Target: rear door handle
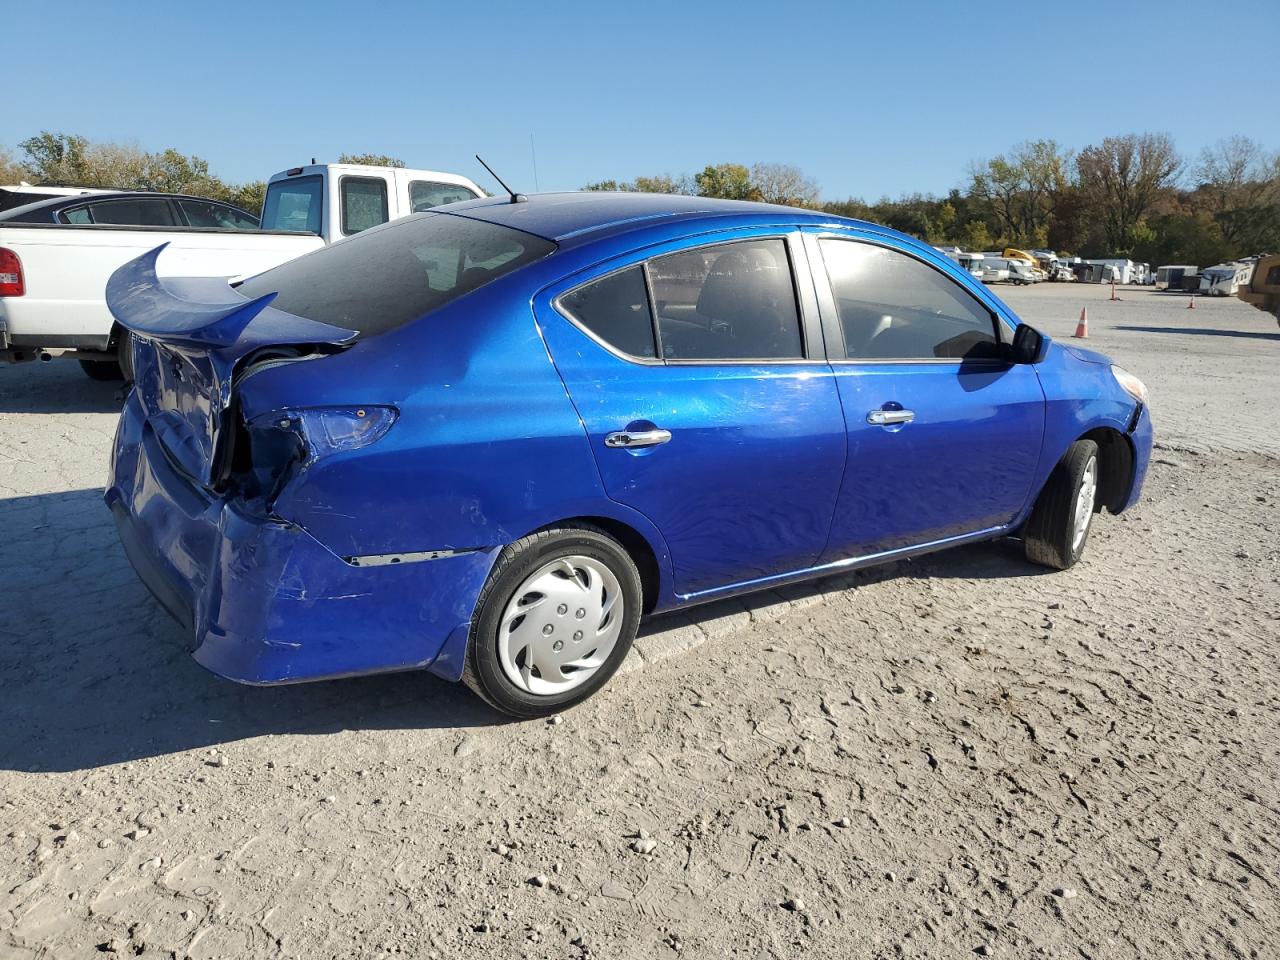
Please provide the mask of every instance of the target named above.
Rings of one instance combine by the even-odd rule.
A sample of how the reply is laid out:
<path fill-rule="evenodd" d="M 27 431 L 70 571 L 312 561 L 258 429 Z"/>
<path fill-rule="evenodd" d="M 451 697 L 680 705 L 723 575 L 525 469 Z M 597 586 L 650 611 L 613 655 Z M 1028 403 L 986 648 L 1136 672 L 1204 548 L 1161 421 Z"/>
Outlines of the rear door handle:
<path fill-rule="evenodd" d="M 915 412 L 908 410 L 895 410 L 877 409 L 869 412 L 867 416 L 867 422 L 876 425 L 889 425 L 909 423 L 915 419 Z"/>
<path fill-rule="evenodd" d="M 606 447 L 621 448 L 633 448 L 653 446 L 666 443 L 672 439 L 671 431 L 664 429 L 657 428 L 641 431 L 617 431 L 607 434 L 604 439 Z"/>

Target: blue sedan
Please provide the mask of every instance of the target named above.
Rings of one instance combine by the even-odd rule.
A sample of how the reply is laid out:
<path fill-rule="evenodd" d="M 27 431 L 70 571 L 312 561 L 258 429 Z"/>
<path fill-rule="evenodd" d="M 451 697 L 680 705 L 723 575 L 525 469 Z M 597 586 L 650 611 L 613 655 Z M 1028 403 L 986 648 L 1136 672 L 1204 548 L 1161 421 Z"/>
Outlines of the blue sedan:
<path fill-rule="evenodd" d="M 108 303 L 120 325 L 134 334 L 134 382 L 119 424 L 107 497 L 132 564 L 159 600 L 188 628 L 196 661 L 233 681 L 269 684 L 418 668 L 464 682 L 499 710 L 526 718 L 560 710 L 591 696 L 617 671 L 644 616 L 974 541 L 1020 536 L 1029 562 L 1065 569 L 1079 560 L 1096 514 L 1121 512 L 1138 500 L 1153 441 L 1144 385 L 1103 356 L 1048 340 L 932 247 L 882 227 L 797 209 L 686 197 L 581 193 L 477 200 L 391 222 L 237 284 L 215 279 L 157 279 L 158 249 L 122 267 L 109 282 Z"/>

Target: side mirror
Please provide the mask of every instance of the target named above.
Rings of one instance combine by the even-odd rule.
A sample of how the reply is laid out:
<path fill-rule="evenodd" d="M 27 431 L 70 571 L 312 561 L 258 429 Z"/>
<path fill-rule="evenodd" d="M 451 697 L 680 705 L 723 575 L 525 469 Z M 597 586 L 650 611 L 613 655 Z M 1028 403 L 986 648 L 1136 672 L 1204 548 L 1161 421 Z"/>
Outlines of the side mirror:
<path fill-rule="evenodd" d="M 1010 362 L 1017 364 L 1035 364 L 1043 360 L 1048 347 L 1049 339 L 1029 324 L 1022 323 L 1016 329 L 1010 351 Z"/>

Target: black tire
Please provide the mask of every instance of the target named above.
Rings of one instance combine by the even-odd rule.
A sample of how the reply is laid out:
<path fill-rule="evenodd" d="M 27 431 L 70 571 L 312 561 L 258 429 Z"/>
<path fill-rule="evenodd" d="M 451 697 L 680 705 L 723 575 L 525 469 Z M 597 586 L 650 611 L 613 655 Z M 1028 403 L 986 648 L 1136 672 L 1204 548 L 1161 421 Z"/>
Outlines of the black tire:
<path fill-rule="evenodd" d="M 130 331 L 121 329 L 117 335 L 116 349 L 118 366 L 121 372 L 121 378 L 130 384 L 134 380 L 133 351 L 134 337 Z"/>
<path fill-rule="evenodd" d="M 1092 517 L 1096 507 L 1089 512 L 1089 525 L 1079 542 L 1075 543 L 1076 514 L 1078 507 L 1078 495 L 1090 462 L 1094 463 L 1095 479 L 1097 475 L 1098 446 L 1093 440 L 1077 440 L 1054 468 L 1035 504 L 1023 532 L 1025 555 L 1033 563 L 1057 569 L 1064 570 L 1075 564 L 1083 553 L 1092 525 Z"/>
<path fill-rule="evenodd" d="M 114 360 L 95 360 L 79 359 L 79 363 L 82 369 L 88 377 L 96 381 L 118 381 L 125 378 L 118 362 Z"/>
<path fill-rule="evenodd" d="M 550 715 L 585 701 L 607 683 L 630 651 L 637 631 L 643 599 L 642 583 L 635 563 L 619 542 L 599 528 L 585 524 L 539 531 L 512 543 L 501 552 L 478 599 L 470 633 L 463 681 L 478 695 L 496 709 L 513 717 L 530 718 Z M 504 611 L 518 587 L 541 566 L 557 557 L 584 555 L 607 565 L 619 582 L 624 606 L 622 629 L 613 650 L 590 678 L 565 693 L 539 696 L 520 689 L 508 678 L 501 665 L 498 650 L 498 632 Z"/>

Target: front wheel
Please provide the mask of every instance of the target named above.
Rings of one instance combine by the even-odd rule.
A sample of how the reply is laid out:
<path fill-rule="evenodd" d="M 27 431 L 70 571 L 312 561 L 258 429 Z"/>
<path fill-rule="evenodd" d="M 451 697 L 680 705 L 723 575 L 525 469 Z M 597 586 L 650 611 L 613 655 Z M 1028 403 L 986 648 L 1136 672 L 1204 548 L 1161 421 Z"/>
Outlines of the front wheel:
<path fill-rule="evenodd" d="M 516 541 L 503 550 L 480 595 L 469 639 L 464 681 L 494 708 L 518 718 L 545 716 L 580 703 L 605 685 L 630 651 L 638 627 L 642 603 L 642 587 L 637 567 L 620 543 L 598 528 L 585 525 L 544 530 Z"/>
<path fill-rule="evenodd" d="M 1067 569 L 1079 560 L 1087 540 L 1095 510 L 1099 469 L 1097 444 L 1091 440 L 1077 440 L 1054 468 L 1033 508 L 1024 530 L 1024 545 L 1027 558 L 1032 562 L 1057 569 Z"/>

